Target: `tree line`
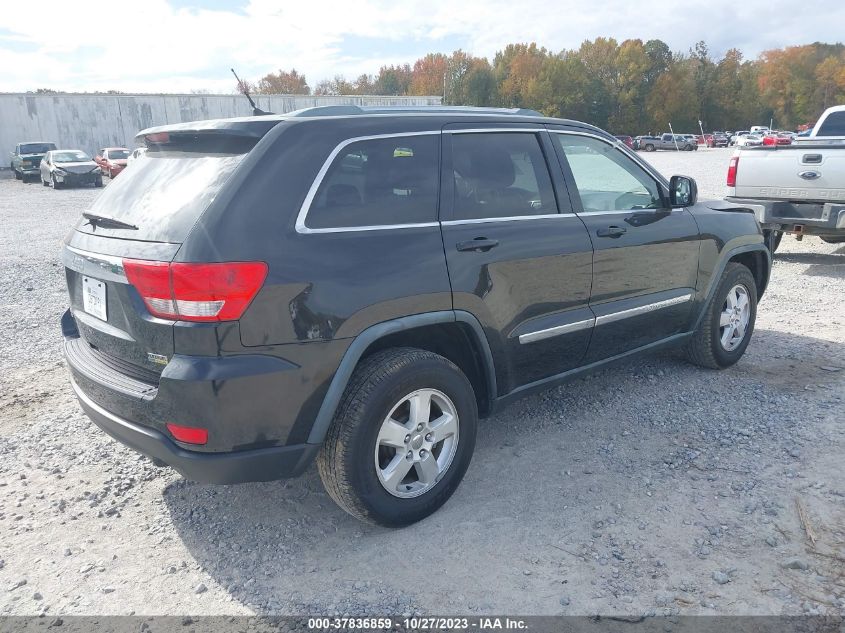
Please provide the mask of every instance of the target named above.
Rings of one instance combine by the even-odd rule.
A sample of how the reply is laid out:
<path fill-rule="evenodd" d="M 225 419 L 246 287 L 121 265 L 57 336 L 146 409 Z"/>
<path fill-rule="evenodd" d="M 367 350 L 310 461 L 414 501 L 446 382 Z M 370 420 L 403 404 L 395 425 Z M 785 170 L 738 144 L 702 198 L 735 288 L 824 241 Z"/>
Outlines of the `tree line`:
<path fill-rule="evenodd" d="M 845 103 L 845 44 L 816 43 L 765 51 L 754 60 L 746 60 L 740 50 L 733 48 L 717 59 L 702 40 L 687 52 L 674 52 L 661 39 L 622 41 L 601 37 L 583 42 L 579 48 L 557 52 L 532 44 L 509 44 L 490 60 L 458 50 L 449 55 L 433 52 L 409 64 L 382 66 L 376 75 L 364 74 L 351 80 L 339 75 L 310 86 L 305 76 L 294 70 L 269 73 L 253 85 L 246 82 L 238 86 L 260 94 L 369 95 L 443 95 L 445 104 L 531 108 L 546 115 L 586 121 L 620 135 L 665 131 L 670 121 L 676 131 L 697 131 L 699 119 L 706 130 L 738 130 L 773 120 L 776 128 L 791 129 L 813 123 L 826 107 Z"/>

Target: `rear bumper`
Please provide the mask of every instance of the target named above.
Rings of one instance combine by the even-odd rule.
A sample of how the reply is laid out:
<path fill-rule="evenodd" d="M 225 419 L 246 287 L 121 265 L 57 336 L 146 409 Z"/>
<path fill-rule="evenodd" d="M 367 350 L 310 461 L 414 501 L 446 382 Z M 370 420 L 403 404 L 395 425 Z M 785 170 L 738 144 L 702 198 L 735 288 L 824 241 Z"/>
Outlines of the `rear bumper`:
<path fill-rule="evenodd" d="M 108 411 L 89 398 L 75 382 L 70 381 L 84 411 L 92 421 L 110 436 L 127 446 L 149 457 L 160 460 L 174 468 L 187 479 L 203 483 L 228 484 L 255 481 L 267 481 L 297 476 L 303 472 L 314 458 L 320 446 L 315 444 L 305 444 L 221 453 L 201 453 L 183 449 L 157 430 L 128 421 Z"/>
<path fill-rule="evenodd" d="M 815 235 L 842 235 L 845 231 L 845 203 L 816 203 L 742 198 L 738 197 L 728 197 L 724 199 L 731 203 L 747 206 L 753 209 L 759 223 L 765 228 Z M 796 226 L 801 228 L 796 232 Z"/>

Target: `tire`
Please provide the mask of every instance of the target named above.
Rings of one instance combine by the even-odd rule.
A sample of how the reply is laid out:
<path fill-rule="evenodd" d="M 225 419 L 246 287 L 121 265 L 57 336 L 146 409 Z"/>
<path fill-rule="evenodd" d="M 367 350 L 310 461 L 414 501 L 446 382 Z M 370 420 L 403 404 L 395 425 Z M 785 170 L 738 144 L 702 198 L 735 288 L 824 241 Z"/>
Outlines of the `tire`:
<path fill-rule="evenodd" d="M 742 264 L 729 262 L 710 301 L 707 306 L 699 326 L 689 341 L 686 348 L 688 360 L 694 364 L 711 369 L 724 369 L 736 363 L 743 355 L 751 338 L 756 318 L 757 294 L 755 282 L 750 270 Z M 743 289 L 747 303 L 747 319 L 742 336 L 729 336 L 728 345 L 723 344 L 724 333 L 720 324 L 723 314 L 729 314 L 728 295 L 736 292 L 737 287 Z M 724 327 L 735 335 L 739 332 L 730 324 Z M 741 317 L 744 310 L 740 307 L 740 314 L 735 316 Z"/>
<path fill-rule="evenodd" d="M 56 181 L 55 174 L 51 175 L 51 179 L 52 187 L 56 190 L 60 189 L 64 185 L 62 185 Z"/>
<path fill-rule="evenodd" d="M 784 232 L 773 229 L 764 229 L 763 232 L 764 241 L 771 255 L 774 255 L 782 240 Z"/>
<path fill-rule="evenodd" d="M 49 187 L 49 182 L 45 181 L 43 178 L 43 176 L 40 177 L 40 179 L 43 187 Z"/>
<path fill-rule="evenodd" d="M 845 243 L 845 236 L 820 236 L 820 239 L 825 242 L 831 244 L 836 244 Z"/>
<path fill-rule="evenodd" d="M 13 170 L 15 179 L 18 180 L 22 180 L 23 178 L 21 173 L 16 170 Z"/>
<path fill-rule="evenodd" d="M 650 152 L 656 151 L 655 150 L 655 146 L 652 144 L 646 144 L 644 147 L 645 151 Z"/>
<path fill-rule="evenodd" d="M 441 507 L 456 490 L 469 465 L 474 448 L 478 417 L 476 399 L 470 382 L 457 366 L 437 354 L 413 348 L 394 348 L 377 353 L 363 360 L 353 374 L 342 398 L 317 459 L 318 470 L 328 494 L 341 508 L 362 521 L 387 527 L 406 526 L 427 517 Z M 413 424 L 409 400 L 427 393 L 431 403 L 428 414 L 417 418 L 425 421 L 423 431 Z M 432 424 L 430 433 L 424 435 L 429 423 L 444 419 L 450 409 L 456 422 L 448 428 L 453 432 L 437 442 L 436 429 L 446 434 L 446 428 Z M 425 459 L 429 467 L 440 468 L 435 477 L 428 471 L 429 482 L 422 481 L 425 469 L 417 459 Z M 393 481 L 389 481 L 390 466 L 394 464 L 401 474 Z M 383 435 L 392 421 L 394 433 Z M 409 432 L 402 438 L 401 424 Z"/>
<path fill-rule="evenodd" d="M 95 180 L 94 184 L 94 188 L 102 188 L 104 185 L 102 176 L 100 176 Z"/>

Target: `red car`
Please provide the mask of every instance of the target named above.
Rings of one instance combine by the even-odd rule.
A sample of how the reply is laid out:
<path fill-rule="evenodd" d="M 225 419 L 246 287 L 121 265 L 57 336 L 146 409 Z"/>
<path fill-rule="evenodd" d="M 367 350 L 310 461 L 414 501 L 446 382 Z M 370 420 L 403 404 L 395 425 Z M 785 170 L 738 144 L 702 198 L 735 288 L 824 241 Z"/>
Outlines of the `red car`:
<path fill-rule="evenodd" d="M 130 154 L 130 150 L 118 147 L 112 147 L 110 148 L 104 148 L 99 150 L 94 160 L 100 167 L 103 174 L 112 178 L 116 177 L 127 165 L 127 160 Z"/>
<path fill-rule="evenodd" d="M 615 138 L 619 140 L 625 144 L 629 148 L 633 150 L 634 148 L 633 137 L 624 135 L 615 136 Z"/>
<path fill-rule="evenodd" d="M 772 134 L 768 134 L 764 136 L 763 141 L 763 146 L 782 145 L 792 145 L 792 138 L 790 135 L 777 133 Z"/>

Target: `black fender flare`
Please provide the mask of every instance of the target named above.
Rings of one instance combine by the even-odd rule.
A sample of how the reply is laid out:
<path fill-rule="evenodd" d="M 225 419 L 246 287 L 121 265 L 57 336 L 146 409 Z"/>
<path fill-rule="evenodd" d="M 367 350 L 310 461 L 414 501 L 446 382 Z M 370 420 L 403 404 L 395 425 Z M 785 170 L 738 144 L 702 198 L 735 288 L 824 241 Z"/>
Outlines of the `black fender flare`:
<path fill-rule="evenodd" d="M 734 256 L 749 252 L 758 252 L 763 254 L 767 263 L 766 275 L 760 296 L 768 283 L 771 273 L 772 261 L 771 254 L 763 242 L 739 246 L 723 252 L 709 280 L 707 289 L 703 299 L 700 304 L 699 313 L 696 318 L 691 331 L 697 330 L 705 314 L 706 309 L 715 291 L 728 263 Z"/>
<path fill-rule="evenodd" d="M 345 353 L 333 377 L 313 424 L 307 440 L 307 444 L 322 444 L 347 385 L 357 365 L 367 348 L 378 340 L 390 334 L 425 326 L 446 323 L 463 323 L 469 326 L 483 356 L 484 369 L 488 390 L 488 397 L 492 403 L 496 399 L 497 393 L 494 362 L 488 340 L 478 319 L 469 312 L 458 310 L 446 310 L 412 315 L 379 323 L 369 327 L 356 336 Z"/>

